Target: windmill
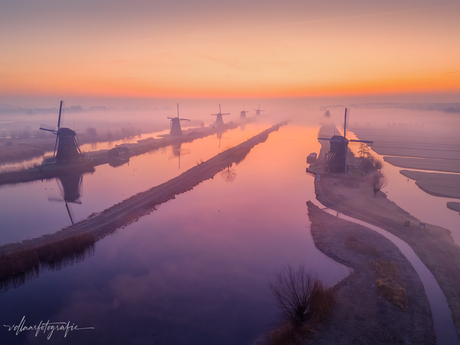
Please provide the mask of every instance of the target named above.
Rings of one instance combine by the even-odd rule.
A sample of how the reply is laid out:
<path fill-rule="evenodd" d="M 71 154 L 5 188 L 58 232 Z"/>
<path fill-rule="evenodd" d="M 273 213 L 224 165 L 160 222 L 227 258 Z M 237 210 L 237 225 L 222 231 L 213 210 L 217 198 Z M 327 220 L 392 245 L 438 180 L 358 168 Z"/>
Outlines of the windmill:
<path fill-rule="evenodd" d="M 173 136 L 178 136 L 182 135 L 182 129 L 181 131 L 180 121 L 190 121 L 190 119 L 180 118 L 179 115 L 179 105 L 177 102 L 177 117 L 172 118 L 170 117 L 167 118 L 171 120 L 170 131 L 170 135 Z"/>
<path fill-rule="evenodd" d="M 216 123 L 215 121 L 216 126 L 223 126 L 224 124 L 222 116 L 224 115 L 228 115 L 231 113 L 221 113 L 221 104 L 219 104 L 219 113 L 217 114 L 211 114 L 212 116 L 216 116 Z"/>
<path fill-rule="evenodd" d="M 346 161 L 348 149 L 348 142 L 357 142 L 369 144 L 373 144 L 373 141 L 360 140 L 356 140 L 352 139 L 348 140 L 346 137 L 347 125 L 347 108 L 345 108 L 344 123 L 344 136 L 336 135 L 329 139 L 327 138 L 318 138 L 318 140 L 325 140 L 330 141 L 330 152 L 326 156 L 326 161 L 325 165 L 327 171 L 335 173 L 347 173 L 347 163 Z"/>
<path fill-rule="evenodd" d="M 244 106 L 244 110 L 240 112 L 240 119 L 246 119 L 246 113 L 250 112 L 248 111 L 246 111 Z"/>
<path fill-rule="evenodd" d="M 52 129 L 41 127 L 38 129 L 51 132 L 56 135 L 56 139 L 53 156 L 53 161 L 60 163 L 78 160 L 81 158 L 81 153 L 78 142 L 76 132 L 68 128 L 61 127 L 61 118 L 63 102 L 61 99 L 60 106 L 57 127 L 57 129 Z"/>
<path fill-rule="evenodd" d="M 260 113 L 263 111 L 265 111 L 260 109 L 260 103 L 258 109 L 253 109 L 256 111 L 256 115 L 258 116 L 262 115 Z"/>
<path fill-rule="evenodd" d="M 63 175 L 56 178 L 60 192 L 61 190 L 62 199 L 56 198 L 48 198 L 49 201 L 64 202 L 70 219 L 71 223 L 74 224 L 74 220 L 72 214 L 69 204 L 72 203 L 77 204 L 81 204 L 80 198 L 81 196 L 81 187 L 83 175 L 81 174 L 73 174 L 69 175 Z"/>

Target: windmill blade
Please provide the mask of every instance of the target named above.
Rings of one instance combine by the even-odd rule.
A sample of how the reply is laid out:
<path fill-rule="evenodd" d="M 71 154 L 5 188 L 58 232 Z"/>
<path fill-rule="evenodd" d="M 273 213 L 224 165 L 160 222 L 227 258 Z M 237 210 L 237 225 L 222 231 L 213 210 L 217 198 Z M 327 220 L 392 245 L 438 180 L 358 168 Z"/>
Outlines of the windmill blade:
<path fill-rule="evenodd" d="M 57 156 L 56 155 L 56 151 L 58 143 L 59 137 L 58 133 L 56 136 L 56 138 L 54 150 L 53 157 Z"/>
<path fill-rule="evenodd" d="M 80 155 L 81 157 L 82 153 L 79 146 L 78 137 L 76 136 L 74 136 L 74 143 L 78 152 Z"/>
<path fill-rule="evenodd" d="M 61 117 L 63 103 L 62 99 L 60 102 L 60 105 L 59 114 L 57 127 L 59 132 L 60 127 Z"/>
<path fill-rule="evenodd" d="M 371 141 L 363 140 L 358 140 L 350 139 L 349 142 L 357 142 L 369 144 L 373 144 L 375 142 Z"/>
<path fill-rule="evenodd" d="M 182 118 L 181 117 L 180 121 L 192 121 L 190 119 Z"/>
<path fill-rule="evenodd" d="M 69 207 L 67 202 L 65 202 L 65 205 L 68 212 L 68 214 L 72 224 L 73 225 L 74 223 L 71 211 Z"/>
<path fill-rule="evenodd" d="M 221 104 L 219 102 L 219 115 L 221 112 Z"/>
<path fill-rule="evenodd" d="M 57 202 L 64 202 L 64 199 L 52 197 L 48 197 L 48 201 Z"/>
<path fill-rule="evenodd" d="M 177 103 L 177 117 L 179 117 L 179 103 Z"/>
<path fill-rule="evenodd" d="M 177 118 L 179 117 L 173 117 L 175 118 L 171 117 L 168 117 L 166 118 L 172 120 Z"/>
<path fill-rule="evenodd" d="M 344 133 L 344 137 L 346 138 L 347 124 L 347 108 L 345 108 L 344 121 L 344 130 L 343 128 Z"/>
<path fill-rule="evenodd" d="M 63 194 L 64 196 L 64 191 L 62 183 L 60 179 L 59 178 L 55 178 L 56 181 L 58 186 L 62 196 Z"/>
<path fill-rule="evenodd" d="M 57 131 L 55 129 L 51 129 L 43 127 L 39 127 L 40 130 L 48 131 L 54 133 L 52 134 L 57 134 Z"/>
<path fill-rule="evenodd" d="M 59 140 L 59 134 L 56 134 L 56 142 L 54 144 L 54 148 L 53 157 L 56 157 L 56 154 L 57 144 Z"/>
<path fill-rule="evenodd" d="M 329 138 L 316 138 L 319 140 L 324 140 L 331 141 L 331 139 Z"/>

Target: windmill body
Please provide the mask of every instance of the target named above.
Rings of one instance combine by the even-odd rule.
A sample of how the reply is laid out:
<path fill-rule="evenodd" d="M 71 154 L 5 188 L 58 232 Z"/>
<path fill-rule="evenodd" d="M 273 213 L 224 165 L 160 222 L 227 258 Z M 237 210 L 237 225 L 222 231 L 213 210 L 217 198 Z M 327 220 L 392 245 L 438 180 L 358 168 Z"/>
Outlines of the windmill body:
<path fill-rule="evenodd" d="M 342 136 L 334 135 L 330 140 L 330 151 L 326 157 L 326 166 L 328 171 L 334 173 L 346 173 L 346 157 L 348 150 L 348 140 Z"/>
<path fill-rule="evenodd" d="M 173 117 L 169 117 L 167 118 L 171 120 L 170 131 L 170 135 L 173 136 L 178 136 L 182 135 L 182 131 L 180 123 L 182 121 L 190 121 L 190 119 L 180 118 L 179 115 L 179 104 L 177 104 L 177 117 L 171 118 Z"/>
<path fill-rule="evenodd" d="M 246 113 L 247 113 L 249 112 L 245 110 L 245 108 L 244 106 L 244 110 L 240 112 L 240 119 L 246 120 L 244 119 L 248 118 L 246 117 Z"/>
<path fill-rule="evenodd" d="M 259 116 L 260 116 L 262 111 L 265 111 L 260 109 L 260 103 L 258 109 L 253 109 L 256 111 L 256 115 Z"/>
<path fill-rule="evenodd" d="M 59 141 L 55 158 L 57 162 L 74 161 L 80 159 L 81 154 L 76 140 L 76 132 L 68 128 L 60 128 L 57 134 Z"/>
<path fill-rule="evenodd" d="M 180 118 L 178 117 L 174 117 L 176 118 L 167 118 L 171 120 L 170 133 L 170 135 L 175 136 L 179 136 L 183 133 L 182 132 L 180 124 Z"/>
<path fill-rule="evenodd" d="M 330 141 L 330 151 L 326 155 L 326 159 L 325 163 L 326 171 L 333 173 L 347 173 L 348 171 L 347 161 L 348 147 L 348 142 L 358 142 L 372 144 L 374 141 L 356 140 L 349 140 L 346 138 L 347 124 L 347 108 L 345 108 L 344 127 L 344 136 L 335 135 L 331 138 L 318 138 L 318 140 L 325 140 Z"/>

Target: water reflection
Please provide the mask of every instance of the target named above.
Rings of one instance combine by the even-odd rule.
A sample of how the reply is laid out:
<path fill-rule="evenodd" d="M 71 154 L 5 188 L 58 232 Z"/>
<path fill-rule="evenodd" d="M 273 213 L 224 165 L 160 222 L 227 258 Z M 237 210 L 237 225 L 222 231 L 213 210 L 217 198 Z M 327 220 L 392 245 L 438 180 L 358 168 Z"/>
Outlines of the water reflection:
<path fill-rule="evenodd" d="M 73 174 L 69 175 L 64 175 L 56 178 L 57 184 L 61 192 L 62 199 L 50 197 L 48 199 L 49 201 L 64 202 L 70 219 L 71 223 L 74 224 L 74 220 L 72 214 L 69 204 L 72 203 L 77 204 L 81 204 L 80 198 L 81 196 L 81 186 L 83 178 L 83 174 Z"/>
<path fill-rule="evenodd" d="M 192 150 L 188 149 L 182 149 L 182 143 L 179 143 L 171 145 L 172 153 L 172 157 L 169 158 L 173 159 L 171 158 L 177 158 L 178 164 L 178 169 L 182 168 L 181 167 L 180 164 L 181 160 L 181 156 L 190 154 Z"/>
<path fill-rule="evenodd" d="M 157 210 L 98 242 L 94 255 L 84 261 L 60 271 L 47 272 L 28 284 L 0 295 L 1 314 L 0 323 L 7 324 L 20 321 L 24 314 L 32 325 L 43 319 L 55 321 L 69 320 L 80 325 L 95 327 L 95 331 L 71 334 L 65 339 L 53 337 L 53 342 L 65 344 L 97 343 L 104 344 L 251 344 L 277 322 L 277 312 L 268 283 L 274 272 L 287 264 L 304 264 L 329 286 L 347 275 L 348 270 L 317 250 L 308 230 L 309 223 L 304 201 L 315 197 L 312 178 L 305 175 L 305 152 L 319 150 L 314 129 L 289 126 L 272 133 L 268 140 L 239 156 L 238 177 L 230 184 L 219 178 L 209 179 L 161 206 Z M 98 167 L 95 173 L 85 178 L 85 193 L 80 196 L 88 213 L 107 208 L 106 199 L 113 203 L 149 186 L 160 184 L 177 174 L 177 163 L 170 159 L 169 152 L 156 152 L 133 158 L 131 163 L 115 169 L 105 166 Z M 182 145 L 191 150 L 190 155 L 180 156 L 185 170 L 193 167 L 200 158 L 206 159 L 218 153 L 213 137 Z M 32 334 L 13 335 L 5 332 L 1 338 L 18 343 L 46 343 L 45 337 L 37 338 Z M 241 131 L 237 129 L 222 138 L 222 146 L 241 142 Z M 245 135 L 252 136 L 257 126 L 247 125 Z M 226 172 L 235 172 L 231 166 Z"/>
<path fill-rule="evenodd" d="M 236 170 L 233 167 L 229 166 L 220 173 L 220 174 L 224 181 L 229 182 L 229 183 L 234 182 L 237 176 Z"/>

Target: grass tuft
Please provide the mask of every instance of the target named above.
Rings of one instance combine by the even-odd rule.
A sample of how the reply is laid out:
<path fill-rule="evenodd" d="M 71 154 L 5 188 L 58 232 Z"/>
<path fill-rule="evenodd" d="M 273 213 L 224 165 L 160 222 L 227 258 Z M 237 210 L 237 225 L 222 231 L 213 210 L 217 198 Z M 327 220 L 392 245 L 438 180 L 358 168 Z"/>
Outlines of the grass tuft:
<path fill-rule="evenodd" d="M 52 269 L 57 269 L 80 260 L 84 257 L 87 251 L 92 249 L 96 240 L 94 236 L 90 234 L 81 234 L 69 238 L 40 246 L 17 251 L 0 256 L 0 288 L 7 289 L 11 284 L 17 286 L 29 279 L 38 275 L 39 271 L 45 267 Z"/>
<path fill-rule="evenodd" d="M 376 260 L 371 263 L 373 268 L 377 271 L 378 275 L 376 282 L 377 287 L 384 297 L 391 303 L 397 307 L 403 310 L 407 310 L 407 295 L 404 286 L 400 283 L 399 272 L 398 268 L 395 264 L 385 261 L 380 260 Z"/>
<path fill-rule="evenodd" d="M 345 241 L 345 246 L 349 249 L 353 250 L 353 251 L 368 255 L 372 255 L 376 256 L 380 255 L 380 251 L 378 249 L 371 245 L 353 236 L 349 236 Z"/>

